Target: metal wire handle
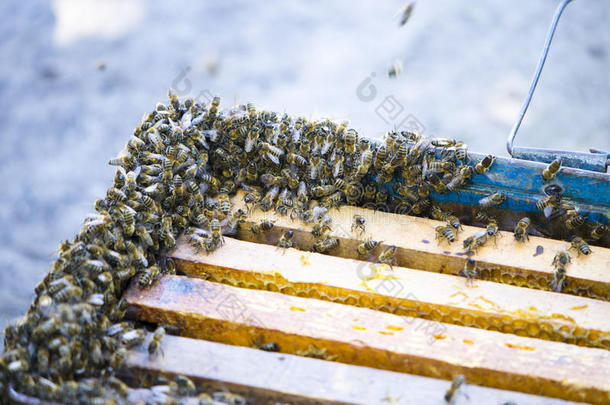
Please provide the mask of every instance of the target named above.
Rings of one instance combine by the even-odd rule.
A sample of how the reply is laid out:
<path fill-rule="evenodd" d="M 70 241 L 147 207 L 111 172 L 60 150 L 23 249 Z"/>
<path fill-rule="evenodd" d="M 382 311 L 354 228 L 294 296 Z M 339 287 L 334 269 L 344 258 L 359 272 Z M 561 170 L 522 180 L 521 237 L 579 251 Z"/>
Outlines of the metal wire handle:
<path fill-rule="evenodd" d="M 523 106 L 521 110 L 517 121 L 513 127 L 507 139 L 507 149 L 512 158 L 513 154 L 513 143 L 530 103 L 535 90 L 547 57 L 550 46 L 554 36 L 557 25 L 564 9 L 573 0 L 563 0 L 556 9 L 551 25 L 547 34 L 547 38 L 534 75 L 527 95 Z"/>

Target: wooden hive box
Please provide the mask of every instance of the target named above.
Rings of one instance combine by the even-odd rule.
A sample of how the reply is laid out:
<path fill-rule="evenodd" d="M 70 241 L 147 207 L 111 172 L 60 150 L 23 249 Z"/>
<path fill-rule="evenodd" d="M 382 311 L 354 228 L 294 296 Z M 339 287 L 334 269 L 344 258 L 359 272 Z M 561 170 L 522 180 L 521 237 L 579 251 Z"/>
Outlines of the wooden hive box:
<path fill-rule="evenodd" d="M 242 395 L 253 403 L 359 403 L 442 404 L 451 380 L 462 374 L 466 380 L 452 401 L 457 404 L 559 404 L 567 401 L 610 404 L 610 249 L 593 245 L 593 255 L 573 255 L 564 293 L 549 291 L 554 253 L 569 246 L 565 241 L 533 236 L 524 244 L 517 243 L 510 232 L 501 231 L 495 243 L 491 240 L 477 252 L 478 277 L 471 282 L 458 274 L 466 261 L 461 242 L 481 229 L 465 225 L 454 244 L 435 241 L 436 220 L 346 206 L 333 213 L 333 234 L 341 243 L 330 255 L 310 252 L 314 241 L 308 224 L 256 210 L 233 237 L 225 237 L 224 246 L 212 253 L 196 252 L 182 236 L 170 254 L 177 263 L 178 275 L 164 277 L 145 290 L 134 282 L 124 295 L 130 304 L 129 316 L 140 321 L 175 326 L 177 333 L 162 341 L 163 356 L 149 357 L 145 345 L 129 354 L 124 373 L 136 379 L 182 374 L 213 387 Z M 355 246 L 373 235 L 383 242 L 369 255 L 359 256 Z M 378 253 L 391 245 L 396 246 L 396 266 L 374 263 Z M 298 248 L 283 249 L 276 246 L 280 236 L 291 229 Z M 270 232 L 254 234 L 249 227 L 265 218 L 276 221 Z M 354 213 L 366 218 L 365 233 L 350 230 Z M 243 204 L 241 194 L 232 199 L 235 205 Z M 273 347 L 277 352 L 257 350 Z"/>

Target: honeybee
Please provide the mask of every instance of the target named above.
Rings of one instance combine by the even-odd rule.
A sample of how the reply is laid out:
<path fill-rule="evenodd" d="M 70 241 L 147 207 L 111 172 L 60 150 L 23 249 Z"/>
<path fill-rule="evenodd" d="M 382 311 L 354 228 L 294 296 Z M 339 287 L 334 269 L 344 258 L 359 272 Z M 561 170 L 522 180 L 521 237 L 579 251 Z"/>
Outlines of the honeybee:
<path fill-rule="evenodd" d="M 210 221 L 210 229 L 211 239 L 216 245 L 224 243 L 224 239 L 221 232 L 221 227 L 220 222 L 218 219 L 214 218 Z"/>
<path fill-rule="evenodd" d="M 457 174 L 448 182 L 446 186 L 449 191 L 455 191 L 465 185 L 470 181 L 472 177 L 473 171 L 472 167 L 468 166 L 462 166 L 459 170 Z"/>
<path fill-rule="evenodd" d="M 327 253 L 331 250 L 336 249 L 339 245 L 339 239 L 331 237 L 328 237 L 321 240 L 316 241 L 312 249 L 314 252 L 321 253 Z"/>
<path fill-rule="evenodd" d="M 465 382 L 465 377 L 462 375 L 458 375 L 452 382 L 450 387 L 446 392 L 444 396 L 445 401 L 448 403 L 452 403 L 456 394 L 459 389 Z"/>
<path fill-rule="evenodd" d="M 492 206 L 493 205 L 498 205 L 504 202 L 507 198 L 505 194 L 500 192 L 497 192 L 490 195 L 479 200 L 479 204 L 483 207 L 487 208 Z"/>
<path fill-rule="evenodd" d="M 578 251 L 578 255 L 579 257 L 581 253 L 585 255 L 589 255 L 591 252 L 591 250 L 587 243 L 580 237 L 574 236 L 571 241 L 571 244 L 570 249 L 574 249 Z"/>
<path fill-rule="evenodd" d="M 579 214 L 577 210 L 575 210 L 567 214 L 567 218 L 565 221 L 565 225 L 567 229 L 572 230 L 583 225 L 585 223 L 586 219 L 583 215 Z"/>
<path fill-rule="evenodd" d="M 407 22 L 412 14 L 414 7 L 415 3 L 413 2 L 408 2 L 405 7 L 404 7 L 399 11 L 400 17 L 399 22 L 399 26 L 404 26 Z"/>
<path fill-rule="evenodd" d="M 489 237 L 487 229 L 482 229 L 484 230 L 479 231 L 473 235 L 463 240 L 463 246 L 466 251 L 477 251 L 479 247 L 480 247 L 486 243 Z"/>
<path fill-rule="evenodd" d="M 253 224 L 250 229 L 252 233 L 257 234 L 261 233 L 262 232 L 266 232 L 270 230 L 274 227 L 274 221 L 264 220 L 257 224 Z"/>
<path fill-rule="evenodd" d="M 438 244 L 440 245 L 443 240 L 446 240 L 449 244 L 455 241 L 455 237 L 456 237 L 454 230 L 451 226 L 440 225 L 435 228 L 436 236 L 435 234 L 435 239 L 438 240 Z"/>
<path fill-rule="evenodd" d="M 160 276 L 160 271 L 157 265 L 153 265 L 141 271 L 141 275 L 137 283 L 142 287 L 148 287 Z"/>
<path fill-rule="evenodd" d="M 553 161 L 544 169 L 542 173 L 542 177 L 544 181 L 548 181 L 552 179 L 559 172 L 561 165 L 561 160 L 558 158 Z"/>
<path fill-rule="evenodd" d="M 377 247 L 381 242 L 374 240 L 371 239 L 359 244 L 356 249 L 358 255 L 365 255 L 369 253 Z"/>
<path fill-rule="evenodd" d="M 525 217 L 520 220 L 519 221 L 516 226 L 514 232 L 514 237 L 518 242 L 522 242 L 529 241 L 529 236 L 527 232 L 528 227 L 529 227 L 531 222 L 529 218 Z"/>
<path fill-rule="evenodd" d="M 155 331 L 151 340 L 148 346 L 148 350 L 149 356 L 153 356 L 160 352 L 163 356 L 163 352 L 161 348 L 161 342 L 166 333 L 165 329 L 160 325 Z"/>
<path fill-rule="evenodd" d="M 278 247 L 283 248 L 289 248 L 296 247 L 296 246 L 292 239 L 294 235 L 293 231 L 287 231 L 283 233 L 278 242 Z"/>
<path fill-rule="evenodd" d="M 344 143 L 344 147 L 345 153 L 350 154 L 354 153 L 355 151 L 355 145 L 358 139 L 358 135 L 354 129 L 347 129 L 345 132 L 344 138 L 343 139 Z"/>
<path fill-rule="evenodd" d="M 362 235 L 365 231 L 365 227 L 366 219 L 362 216 L 358 214 L 354 214 L 351 227 L 351 232 L 359 231 Z"/>
<path fill-rule="evenodd" d="M 553 260 L 552 265 L 557 268 L 561 267 L 564 268 L 570 263 L 571 263 L 571 258 L 567 250 L 562 250 L 558 252 L 557 252 Z"/>
<path fill-rule="evenodd" d="M 551 289 L 555 292 L 561 292 L 566 281 L 566 272 L 565 268 L 558 266 L 557 265 L 553 278 L 550 283 L 550 285 Z"/>
<path fill-rule="evenodd" d="M 487 225 L 487 234 L 488 238 L 493 238 L 494 242 L 495 245 L 496 243 L 496 239 L 499 235 L 501 238 L 502 234 L 499 231 L 498 224 L 495 219 L 491 219 Z"/>
<path fill-rule="evenodd" d="M 397 264 L 397 261 L 395 257 L 396 250 L 396 246 L 392 245 L 382 252 L 379 256 L 377 260 L 378 263 L 387 264 L 392 270 L 392 266 Z"/>
<path fill-rule="evenodd" d="M 398 76 L 402 70 L 402 63 L 398 60 L 397 60 L 392 63 L 388 69 L 388 77 L 390 78 L 394 78 Z"/>
<path fill-rule="evenodd" d="M 599 240 L 600 239 L 606 234 L 608 230 L 608 226 L 604 224 L 598 223 L 599 224 L 595 224 L 593 228 L 591 229 L 590 234 L 591 239 L 595 240 Z"/>
<path fill-rule="evenodd" d="M 491 155 L 487 155 L 480 161 L 476 164 L 475 168 L 475 172 L 478 174 L 482 174 L 489 170 L 489 169 L 495 160 L 495 156 Z"/>

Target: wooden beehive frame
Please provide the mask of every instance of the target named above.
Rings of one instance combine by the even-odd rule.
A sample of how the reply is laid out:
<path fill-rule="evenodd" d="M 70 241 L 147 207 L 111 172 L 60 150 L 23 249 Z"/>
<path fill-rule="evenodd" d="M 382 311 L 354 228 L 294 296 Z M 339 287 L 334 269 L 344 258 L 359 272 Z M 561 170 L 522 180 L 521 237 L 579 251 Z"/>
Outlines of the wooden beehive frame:
<path fill-rule="evenodd" d="M 141 321 L 177 326 L 181 337 L 171 336 L 163 344 L 165 355 L 150 359 L 144 348 L 129 355 L 126 368 L 135 375 L 180 374 L 254 398 L 256 402 L 327 403 L 372 403 L 395 400 L 399 403 L 441 403 L 448 381 L 462 373 L 470 384 L 465 390 L 473 403 L 531 402 L 552 403 L 551 399 L 530 396 L 539 395 L 567 400 L 606 403 L 610 400 L 610 327 L 609 314 L 610 249 L 594 246 L 592 255 L 572 258 L 565 294 L 548 291 L 553 255 L 568 243 L 534 236 L 525 244 L 516 243 L 510 233 L 502 232 L 495 246 L 492 240 L 473 257 L 479 265 L 480 279 L 471 284 L 457 275 L 465 264 L 460 241 L 480 229 L 466 226 L 452 246 L 434 241 L 438 221 L 344 206 L 333 214 L 334 233 L 341 245 L 330 256 L 310 252 L 314 240 L 307 224 L 255 210 L 233 238 L 225 237 L 225 246 L 210 254 L 195 251 L 182 237 L 171 255 L 178 264 L 179 275 L 165 277 L 146 290 L 133 283 L 125 295 L 131 307 L 131 316 Z M 370 235 L 385 242 L 372 253 L 377 254 L 387 245 L 397 245 L 397 267 L 375 264 L 373 255 L 359 258 L 354 247 Z M 275 247 L 281 234 L 292 229 L 299 249 L 282 249 Z M 267 233 L 252 234 L 250 225 L 263 219 L 275 220 L 275 227 Z M 356 212 L 366 218 L 367 228 L 363 235 L 351 231 L 351 218 Z M 276 342 L 281 353 L 268 353 L 256 349 L 259 345 Z M 242 198 L 238 194 L 233 201 L 238 207 Z M 360 389 L 367 382 L 372 385 L 369 391 Z M 315 356 L 335 362 L 302 357 Z"/>

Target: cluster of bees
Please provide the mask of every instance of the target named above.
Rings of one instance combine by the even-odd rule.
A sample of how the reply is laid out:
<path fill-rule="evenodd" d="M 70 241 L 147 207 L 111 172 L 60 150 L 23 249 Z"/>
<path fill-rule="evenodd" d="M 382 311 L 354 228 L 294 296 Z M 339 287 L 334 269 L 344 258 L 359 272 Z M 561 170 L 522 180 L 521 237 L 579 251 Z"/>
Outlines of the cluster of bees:
<path fill-rule="evenodd" d="M 120 156 L 109 161 L 117 168 L 112 187 L 94 204 L 95 213 L 88 216 L 75 239 L 61 243 L 49 274 L 35 288 L 36 298 L 23 319 L 5 329 L 5 352 L 0 359 L 0 398 L 6 398 L 9 391 L 60 402 L 96 404 L 124 404 L 129 389 L 118 373 L 131 348 L 146 344 L 152 357 L 162 353 L 163 328 L 157 329 L 147 343 L 147 332 L 124 318 L 127 305 L 121 296 L 134 276 L 142 289 L 148 287 L 163 274 L 174 274 L 177 268 L 168 254 L 182 233 L 196 250 L 211 252 L 224 244 L 223 235 L 233 235 L 252 210 L 270 211 L 312 224 L 316 252 L 327 253 L 338 247 L 339 240 L 331 236 L 332 220 L 328 212 L 343 205 L 382 204 L 395 212 L 431 216 L 448 224 L 437 229 L 437 238 L 453 241 L 461 226 L 458 218 L 431 205 L 430 192 L 444 193 L 458 190 L 491 166 L 494 158 L 490 155 L 471 167 L 465 143 L 443 138 L 426 138 L 408 131 L 390 131 L 380 143 L 363 138 L 345 122 L 315 121 L 256 110 L 252 103 L 221 112 L 218 96 L 207 106 L 188 99 L 182 101 L 170 90 L 168 105 L 159 103 L 154 110 L 143 117 Z M 193 394 L 197 390 L 185 376 L 171 382 L 162 403 L 178 403 L 183 393 Z M 497 224 L 487 217 L 489 224 L 483 234 L 470 237 L 464 247 L 474 251 L 498 232 Z M 277 242 L 281 248 L 297 247 L 292 231 L 285 232 Z M 393 245 L 378 255 L 379 263 L 396 264 Z M 380 242 L 366 239 L 357 248 L 359 256 L 369 254 Z M 482 208 L 501 203 L 506 197 L 498 192 L 481 200 Z M 234 209 L 230 197 L 242 189 L 247 209 Z M 252 233 L 266 232 L 273 228 L 273 221 L 264 221 L 251 227 Z M 365 232 L 365 218 L 354 216 L 353 232 Z M 527 237 L 525 224 L 519 224 L 519 238 Z M 567 265 L 559 258 L 556 266 Z"/>

